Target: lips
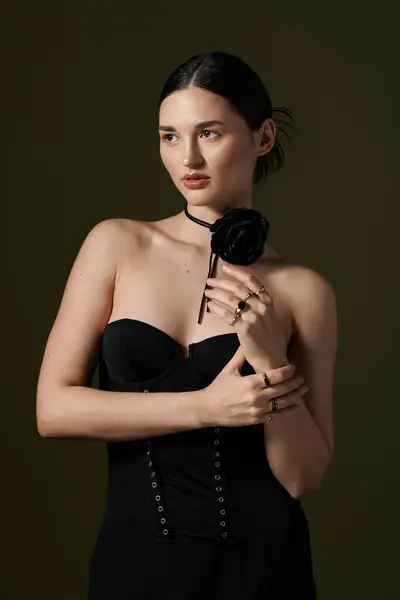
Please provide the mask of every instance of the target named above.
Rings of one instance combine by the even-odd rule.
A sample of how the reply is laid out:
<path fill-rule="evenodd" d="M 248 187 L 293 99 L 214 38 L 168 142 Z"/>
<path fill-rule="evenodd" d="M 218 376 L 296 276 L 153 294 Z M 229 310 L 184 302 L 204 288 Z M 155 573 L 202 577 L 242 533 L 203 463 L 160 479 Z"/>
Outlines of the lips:
<path fill-rule="evenodd" d="M 183 177 L 184 180 L 188 180 L 205 179 L 209 179 L 209 176 L 197 174 L 195 175 L 187 175 Z"/>
<path fill-rule="evenodd" d="M 202 178 L 184 178 L 183 180 L 183 184 L 187 189 L 198 190 L 196 189 L 201 189 L 208 185 L 208 183 L 210 180 L 209 176 L 208 178 L 203 176 Z"/>

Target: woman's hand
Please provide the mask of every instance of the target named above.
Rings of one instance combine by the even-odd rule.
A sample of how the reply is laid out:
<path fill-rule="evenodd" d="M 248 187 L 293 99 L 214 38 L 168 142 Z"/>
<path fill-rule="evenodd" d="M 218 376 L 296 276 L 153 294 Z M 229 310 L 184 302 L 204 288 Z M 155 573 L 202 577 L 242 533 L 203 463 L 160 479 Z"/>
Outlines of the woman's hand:
<path fill-rule="evenodd" d="M 267 371 L 267 375 L 272 385 L 266 387 L 262 373 L 242 377 L 240 371 L 246 360 L 244 349 L 240 345 L 238 350 L 209 386 L 205 388 L 201 396 L 200 419 L 203 427 L 224 426 L 236 427 L 266 422 L 269 415 L 272 411 L 269 400 L 275 397 L 277 406 L 279 411 L 292 409 L 302 403 L 299 397 L 306 393 L 308 388 L 303 385 L 305 379 L 300 375 L 294 376 L 295 366 L 291 364 Z"/>
<path fill-rule="evenodd" d="M 213 287 L 205 289 L 205 294 L 209 299 L 208 306 L 211 312 L 228 322 L 236 331 L 247 360 L 255 370 L 265 370 L 266 362 L 274 366 L 286 364 L 286 340 L 275 312 L 273 299 L 260 281 L 249 271 L 236 265 L 224 265 L 222 267 L 231 279 L 211 278 L 207 279 L 207 284 Z M 245 300 L 249 307 L 233 322 L 235 315 L 234 311 L 239 301 L 250 293 L 252 294 Z"/>

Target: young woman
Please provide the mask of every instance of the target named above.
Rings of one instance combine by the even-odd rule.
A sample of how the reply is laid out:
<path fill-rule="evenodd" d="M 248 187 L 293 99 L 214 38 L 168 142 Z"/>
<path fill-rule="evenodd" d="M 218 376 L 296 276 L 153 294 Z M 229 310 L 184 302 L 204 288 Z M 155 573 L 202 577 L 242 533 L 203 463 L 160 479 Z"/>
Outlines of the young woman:
<path fill-rule="evenodd" d="M 312 269 L 287 261 L 267 244 L 268 220 L 252 206 L 253 185 L 283 164 L 282 147 L 277 139 L 278 113 L 291 119 L 288 109 L 274 109 L 261 79 L 242 59 L 222 51 L 193 56 L 169 75 L 159 102 L 160 158 L 185 200 L 184 210 L 160 221 L 146 222 L 127 219 L 108 219 L 97 224 L 88 234 L 73 265 L 44 354 L 37 390 L 37 423 L 41 436 L 99 439 L 107 442 L 109 473 L 104 519 L 90 561 L 89 600 L 310 600 L 316 598 L 308 524 L 300 498 L 318 489 L 333 453 L 332 393 L 336 344 L 336 313 L 334 292 L 326 279 Z M 97 361 L 99 365 L 100 390 L 89 387 Z"/>

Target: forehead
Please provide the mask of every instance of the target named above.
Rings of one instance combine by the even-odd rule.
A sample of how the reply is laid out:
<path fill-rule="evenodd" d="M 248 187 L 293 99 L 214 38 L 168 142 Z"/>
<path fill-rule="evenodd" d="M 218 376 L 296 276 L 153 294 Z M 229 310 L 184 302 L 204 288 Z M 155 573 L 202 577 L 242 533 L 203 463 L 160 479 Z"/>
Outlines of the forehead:
<path fill-rule="evenodd" d="M 225 98 L 206 90 L 193 86 L 174 92 L 164 99 L 160 107 L 159 116 L 159 123 L 163 125 L 176 125 L 177 123 L 189 126 L 195 122 L 216 119 L 226 122 L 234 118 L 234 114 Z"/>

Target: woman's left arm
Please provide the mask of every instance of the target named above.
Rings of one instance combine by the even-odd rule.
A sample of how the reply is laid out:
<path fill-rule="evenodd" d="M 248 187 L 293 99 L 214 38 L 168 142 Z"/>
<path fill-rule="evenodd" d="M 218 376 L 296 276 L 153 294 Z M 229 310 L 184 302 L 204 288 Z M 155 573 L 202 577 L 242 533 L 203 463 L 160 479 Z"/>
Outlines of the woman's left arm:
<path fill-rule="evenodd" d="M 293 363 L 309 389 L 303 397 L 299 394 L 294 406 L 272 414 L 272 421 L 264 424 L 266 453 L 272 472 L 293 497 L 299 497 L 318 489 L 322 481 L 324 473 L 332 457 L 334 444 L 333 423 L 333 383 L 337 341 L 337 322 L 335 293 L 329 282 L 316 271 L 301 265 L 292 265 L 280 279 L 280 291 L 290 305 L 293 324 L 293 333 L 288 347 L 274 309 L 273 298 L 250 270 L 236 265 L 223 264 L 222 268 L 229 278 L 208 278 L 207 283 L 213 287 L 204 291 L 209 298 L 209 310 L 231 324 L 238 298 L 248 298 L 249 309 L 235 324 L 240 343 L 244 349 L 246 358 L 256 373 L 265 373 L 289 363 Z M 276 403 L 279 409 L 279 396 Z"/>
<path fill-rule="evenodd" d="M 302 375 L 309 389 L 295 408 L 273 413 L 271 423 L 264 423 L 266 453 L 273 473 L 292 496 L 298 498 L 317 490 L 320 486 L 325 472 L 334 452 L 333 409 L 333 394 L 334 372 L 337 344 L 337 316 L 335 295 L 332 286 L 322 275 L 310 269 L 297 267 L 297 275 L 291 278 L 289 294 L 293 320 L 293 334 L 287 353 L 287 360 L 296 366 L 296 372 Z M 278 367 L 267 360 L 266 364 L 261 366 L 261 372 Z"/>

